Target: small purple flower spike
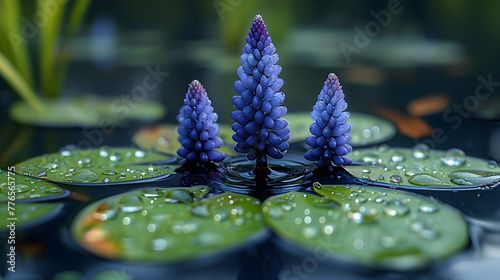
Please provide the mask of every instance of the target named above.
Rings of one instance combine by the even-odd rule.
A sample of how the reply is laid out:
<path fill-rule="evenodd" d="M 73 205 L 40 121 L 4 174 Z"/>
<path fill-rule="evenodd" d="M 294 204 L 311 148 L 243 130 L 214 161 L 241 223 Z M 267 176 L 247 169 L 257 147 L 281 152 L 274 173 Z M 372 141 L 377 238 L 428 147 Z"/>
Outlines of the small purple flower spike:
<path fill-rule="evenodd" d="M 313 110 L 310 115 L 314 122 L 309 129 L 312 135 L 305 140 L 306 144 L 312 148 L 312 151 L 306 153 L 304 157 L 308 160 L 317 161 L 318 168 L 326 168 L 330 171 L 333 171 L 335 165 L 348 165 L 352 163 L 351 159 L 344 157 L 353 149 L 348 143 L 351 138 L 350 134 L 351 126 L 347 121 L 350 115 L 350 112 L 345 111 L 348 105 L 344 98 L 344 94 L 338 78 L 335 74 L 331 73 L 325 82 L 323 87 L 318 96 L 316 104 L 313 106 Z"/>
<path fill-rule="evenodd" d="M 283 153 L 290 147 L 286 142 L 290 137 L 290 131 L 287 120 L 281 119 L 286 113 L 288 108 L 281 106 L 285 98 L 285 94 L 279 91 L 285 82 L 277 76 L 282 72 L 281 66 L 276 65 L 279 59 L 276 49 L 268 33 L 262 17 L 258 14 L 254 20 L 240 58 L 242 64 L 237 71 L 239 78 L 233 85 L 234 89 L 238 95 L 232 97 L 232 103 L 238 110 L 231 113 L 231 117 L 236 123 L 231 126 L 234 132 L 233 139 L 237 143 L 234 148 L 236 152 L 246 153 L 249 160 L 257 160 L 257 166 L 267 166 L 267 156 L 277 159 L 283 158 Z"/>
<path fill-rule="evenodd" d="M 213 150 L 222 146 L 223 140 L 218 136 L 220 131 L 217 123 L 218 115 L 214 112 L 205 90 L 201 83 L 197 80 L 193 80 L 189 86 L 179 113 L 177 119 L 180 125 L 178 129 L 179 136 L 178 140 L 183 146 L 177 150 L 177 154 L 182 157 L 186 158 L 187 162 L 202 163 L 206 163 L 210 161 L 218 162 L 224 159 L 225 155 L 218 151 Z"/>

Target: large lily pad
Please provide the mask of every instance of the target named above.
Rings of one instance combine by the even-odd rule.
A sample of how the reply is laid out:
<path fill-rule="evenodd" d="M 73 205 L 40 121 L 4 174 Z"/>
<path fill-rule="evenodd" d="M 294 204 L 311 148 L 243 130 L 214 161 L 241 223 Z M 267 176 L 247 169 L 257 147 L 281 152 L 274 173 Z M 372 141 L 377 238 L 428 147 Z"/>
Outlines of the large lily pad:
<path fill-rule="evenodd" d="M 36 224 L 42 223 L 50 219 L 59 214 L 64 206 L 64 203 L 46 202 L 39 202 L 35 203 L 15 203 L 15 205 L 4 203 L 0 203 L 0 220 L 0 231 L 9 231 L 8 225 L 14 221 L 16 228 L 30 226 Z"/>
<path fill-rule="evenodd" d="M 420 269 L 442 260 L 463 249 L 469 241 L 466 223 L 458 212 L 450 207 L 432 200 L 398 191 L 356 186 L 317 186 L 313 188 L 319 195 L 294 192 L 270 198 L 264 202 L 262 207 L 265 221 L 282 239 L 323 256 L 327 255 L 335 259 L 359 264 L 370 268 L 403 271 Z"/>
<path fill-rule="evenodd" d="M 149 179 L 169 174 L 174 171 L 177 166 L 164 163 L 173 157 L 131 148 L 112 148 L 108 149 L 102 148 L 101 149 L 79 150 L 64 150 L 59 153 L 49 154 L 37 157 L 20 163 L 16 165 L 17 171 L 30 176 L 43 178 L 48 180 L 70 184 L 102 184 L 119 183 L 144 179 Z M 159 162 L 159 164 L 155 164 L 151 162 Z"/>
<path fill-rule="evenodd" d="M 67 196 L 69 192 L 52 183 L 45 180 L 30 177 L 20 174 L 0 169 L 0 202 L 5 202 L 11 200 L 44 200 L 55 199 Z"/>
<path fill-rule="evenodd" d="M 133 103 L 128 103 L 116 97 L 104 97 L 95 95 L 87 94 L 68 99 L 40 99 L 44 110 L 41 114 L 34 111 L 23 101 L 19 101 L 13 104 L 9 111 L 11 118 L 19 122 L 29 125 L 55 127 L 77 127 L 81 126 L 92 127 L 98 127 L 104 124 L 107 128 L 111 125 L 115 125 L 121 121 L 126 119 L 139 120 L 155 120 L 164 116 L 166 112 L 164 107 L 156 102 L 148 101 L 144 101 Z"/>
<path fill-rule="evenodd" d="M 135 133 L 132 139 L 132 142 L 139 147 L 158 152 L 176 155 L 177 151 L 181 146 L 181 145 L 177 139 L 179 135 L 177 130 L 179 126 L 168 124 L 158 125 L 144 128 Z M 235 156 L 235 153 L 233 149 L 235 142 L 231 139 L 234 133 L 228 125 L 219 124 L 220 130 L 220 136 L 224 142 L 224 145 L 217 150 L 229 156 Z"/>
<path fill-rule="evenodd" d="M 78 214 L 72 225 L 72 233 L 77 242 L 90 251 L 97 255 L 108 258 L 131 261 L 174 262 L 209 255 L 233 248 L 243 244 L 251 238 L 259 236 L 265 232 L 260 209 L 260 202 L 256 198 L 228 193 L 203 198 L 209 191 L 208 186 L 196 186 L 189 188 L 154 188 L 133 191 L 111 197 L 91 204 Z"/>
<path fill-rule="evenodd" d="M 371 145 L 384 142 L 388 140 L 394 136 L 396 132 L 395 126 L 390 122 L 385 119 L 375 116 L 356 112 L 352 112 L 348 121 L 352 125 L 352 129 L 350 133 L 351 137 L 350 145 L 355 146 L 362 146 Z M 309 128 L 312 123 L 312 120 L 309 113 L 291 113 L 286 115 L 286 120 L 288 121 L 291 132 L 290 143 L 300 142 L 304 142 L 307 137 L 310 136 Z"/>
<path fill-rule="evenodd" d="M 500 180 L 500 168 L 495 161 L 488 161 L 473 157 L 468 156 L 461 150 L 454 148 L 447 151 L 431 150 L 425 145 L 420 144 L 411 149 L 405 148 L 391 148 L 386 146 L 382 146 L 378 148 L 360 149 L 356 150 L 349 155 L 352 160 L 367 164 L 367 166 L 357 165 L 345 166 L 349 171 L 358 178 L 387 183 L 415 186 L 454 187 L 459 186 L 463 187 L 474 186 Z"/>

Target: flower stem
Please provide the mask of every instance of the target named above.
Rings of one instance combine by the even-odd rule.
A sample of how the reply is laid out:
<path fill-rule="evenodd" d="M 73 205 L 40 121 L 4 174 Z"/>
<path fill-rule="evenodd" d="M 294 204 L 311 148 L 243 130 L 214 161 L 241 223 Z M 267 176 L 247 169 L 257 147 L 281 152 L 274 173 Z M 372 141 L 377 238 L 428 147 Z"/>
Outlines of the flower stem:
<path fill-rule="evenodd" d="M 271 172 L 268 165 L 267 159 L 267 155 L 264 153 L 259 153 L 257 156 L 255 168 L 253 172 L 255 176 L 256 186 L 258 188 L 262 189 L 267 188 L 267 184 L 268 176 Z"/>

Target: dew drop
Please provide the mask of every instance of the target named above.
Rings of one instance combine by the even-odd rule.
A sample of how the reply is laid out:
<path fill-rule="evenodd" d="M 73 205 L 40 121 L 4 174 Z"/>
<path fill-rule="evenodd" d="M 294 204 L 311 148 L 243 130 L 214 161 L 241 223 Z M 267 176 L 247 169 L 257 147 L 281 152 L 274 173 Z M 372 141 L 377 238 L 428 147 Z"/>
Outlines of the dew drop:
<path fill-rule="evenodd" d="M 111 179 L 109 177 L 105 177 L 102 181 L 103 183 L 107 183 L 111 182 Z"/>
<path fill-rule="evenodd" d="M 307 226 L 308 227 L 303 227 L 301 230 L 301 235 L 306 238 L 313 238 L 317 236 L 319 232 L 319 229 L 317 227 Z"/>
<path fill-rule="evenodd" d="M 141 199 L 138 195 L 129 195 L 122 197 L 119 201 L 119 207 L 122 212 L 136 212 L 141 211 L 144 207 L 143 203 Z"/>
<path fill-rule="evenodd" d="M 491 172 L 485 172 L 477 170 L 462 170 L 458 171 L 450 172 L 448 176 L 453 183 L 460 185 L 471 185 L 487 183 L 496 180 L 500 179 L 500 174 Z"/>
<path fill-rule="evenodd" d="M 141 195 L 147 198 L 151 198 L 160 197 L 164 195 L 165 193 L 164 194 L 163 190 L 156 188 L 158 189 L 146 189 L 141 192 Z"/>
<path fill-rule="evenodd" d="M 273 218 L 277 219 L 281 219 L 283 217 L 283 213 L 282 208 L 274 207 L 273 207 L 269 209 L 268 214 Z"/>
<path fill-rule="evenodd" d="M 412 152 L 412 156 L 416 159 L 426 159 L 429 157 L 429 153 L 430 149 L 428 145 L 422 143 L 414 146 Z"/>
<path fill-rule="evenodd" d="M 361 161 L 365 163 L 377 163 L 379 159 L 379 158 L 378 154 L 371 152 L 373 153 L 368 153 L 361 157 Z"/>
<path fill-rule="evenodd" d="M 418 236 L 422 238 L 423 239 L 432 240 L 436 239 L 439 235 L 440 231 L 438 226 L 427 222 L 417 221 L 413 222 L 410 226 L 410 230 L 418 234 Z"/>
<path fill-rule="evenodd" d="M 489 162 L 488 160 L 487 167 L 493 169 L 499 166 L 497 164 L 496 161 L 492 160 L 491 160 Z"/>
<path fill-rule="evenodd" d="M 384 181 L 385 179 L 386 178 L 382 175 L 381 174 L 378 178 L 379 181 Z"/>
<path fill-rule="evenodd" d="M 109 156 L 109 153 L 105 150 L 100 150 L 99 153 L 100 156 L 105 158 Z"/>
<path fill-rule="evenodd" d="M 146 152 L 140 150 L 136 150 L 138 151 L 135 151 L 134 155 L 136 156 L 134 157 L 140 158 L 144 158 L 146 156 Z"/>
<path fill-rule="evenodd" d="M 379 241 L 381 246 L 385 247 L 386 248 L 394 248 L 398 245 L 399 241 L 397 237 L 393 236 L 383 235 L 385 236 L 381 236 Z"/>
<path fill-rule="evenodd" d="M 37 175 L 39 176 L 37 177 L 43 177 L 47 176 L 47 173 L 44 171 L 38 171 Z"/>
<path fill-rule="evenodd" d="M 403 180 L 401 176 L 396 174 L 390 176 L 390 180 L 392 183 L 396 183 L 399 184 L 403 182 Z"/>
<path fill-rule="evenodd" d="M 447 150 L 445 154 L 441 159 L 441 161 L 444 165 L 452 167 L 460 166 L 464 165 L 466 161 L 466 157 L 464 152 L 460 149 L 456 148 L 452 148 L 448 150 Z"/>
<path fill-rule="evenodd" d="M 97 173 L 92 170 L 86 169 L 82 169 L 73 174 L 73 175 L 70 180 L 70 181 L 80 183 L 85 183 L 97 181 L 99 179 Z"/>
<path fill-rule="evenodd" d="M 332 200 L 327 197 L 323 197 L 313 201 L 313 205 L 319 208 L 338 208 L 339 206 L 339 204 Z"/>
<path fill-rule="evenodd" d="M 167 247 L 168 243 L 166 239 L 160 238 L 156 238 L 158 239 L 154 239 L 151 241 L 152 247 L 152 249 L 155 251 L 164 251 Z"/>
<path fill-rule="evenodd" d="M 384 209 L 384 213 L 389 216 L 395 217 L 398 216 L 403 216 L 409 213 L 410 212 L 410 208 L 403 200 L 399 199 L 397 199 L 393 200 L 387 201 L 386 205 Z"/>
<path fill-rule="evenodd" d="M 57 164 L 52 162 L 47 162 L 49 163 L 43 163 L 38 166 L 39 168 L 46 169 L 55 169 L 59 166 Z"/>
<path fill-rule="evenodd" d="M 64 150 L 60 152 L 60 155 L 63 157 L 67 157 L 71 155 L 71 151 L 67 150 Z"/>
<path fill-rule="evenodd" d="M 206 204 L 200 204 L 195 206 L 190 209 L 191 214 L 192 214 L 198 217 L 205 218 L 207 218 L 212 215 L 211 214 Z"/>
<path fill-rule="evenodd" d="M 114 169 L 109 169 L 101 172 L 103 173 L 101 174 L 106 175 L 117 175 L 118 173 L 118 171 Z"/>
<path fill-rule="evenodd" d="M 439 210 L 438 206 L 432 203 L 428 202 L 424 202 L 420 204 L 418 210 L 425 213 L 433 213 L 438 211 Z"/>
<path fill-rule="evenodd" d="M 409 176 L 410 176 L 421 173 L 423 172 L 423 168 L 418 166 L 411 166 L 407 168 L 405 174 Z"/>
<path fill-rule="evenodd" d="M 327 235 L 331 235 L 335 230 L 335 227 L 331 225 L 325 225 L 323 228 L 323 233 Z"/>
<path fill-rule="evenodd" d="M 443 181 L 429 174 L 421 173 L 420 174 L 416 174 L 410 177 L 409 176 L 408 182 L 415 185 L 422 186 L 449 186 L 450 184 Z"/>
<path fill-rule="evenodd" d="M 365 168 L 361 170 L 363 171 L 361 172 L 366 173 L 371 173 L 371 170 L 369 168 Z"/>
<path fill-rule="evenodd" d="M 397 163 L 405 161 L 404 160 L 404 155 L 402 153 L 398 152 L 393 152 L 391 156 L 391 160 L 394 162 L 398 162 Z"/>
<path fill-rule="evenodd" d="M 165 202 L 172 203 L 177 203 L 181 202 L 185 204 L 191 204 L 193 201 L 193 195 L 189 191 L 181 189 L 177 190 L 174 190 L 169 193 L 167 193 L 165 200 Z"/>
<path fill-rule="evenodd" d="M 19 193 L 23 193 L 29 191 L 30 189 L 30 187 L 24 184 L 16 184 L 15 187 L 15 192 Z"/>
<path fill-rule="evenodd" d="M 209 231 L 205 231 L 207 232 L 202 232 L 199 234 L 195 235 L 195 239 L 194 241 L 195 245 L 202 246 L 214 246 L 214 244 L 216 244 L 221 241 L 221 237 L 219 234 Z"/>
<path fill-rule="evenodd" d="M 116 152 L 114 153 L 113 153 L 109 155 L 109 159 L 114 162 L 120 161 L 122 158 L 121 153 L 117 152 Z"/>
<path fill-rule="evenodd" d="M 52 193 L 59 193 L 62 191 L 58 188 L 56 187 L 52 187 L 46 190 L 48 191 L 45 192 Z"/>

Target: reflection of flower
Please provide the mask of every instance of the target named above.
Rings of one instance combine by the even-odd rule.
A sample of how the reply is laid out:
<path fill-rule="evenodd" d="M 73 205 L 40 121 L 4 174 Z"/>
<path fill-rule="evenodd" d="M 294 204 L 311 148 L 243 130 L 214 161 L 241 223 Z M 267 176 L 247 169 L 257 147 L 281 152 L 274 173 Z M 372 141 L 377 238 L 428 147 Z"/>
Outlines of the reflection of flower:
<path fill-rule="evenodd" d="M 236 123 L 231 126 L 235 133 L 232 138 L 236 141 L 235 151 L 247 154 L 247 158 L 251 160 L 257 159 L 258 163 L 267 162 L 266 155 L 279 160 L 283 156 L 283 152 L 287 150 L 289 146 L 286 142 L 290 137 L 290 131 L 287 120 L 281 119 L 288 111 L 282 104 L 285 98 L 284 93 L 279 91 L 283 85 L 283 80 L 277 77 L 283 69 L 277 64 L 279 57 L 264 24 L 262 17 L 258 14 L 254 20 L 240 59 L 242 65 L 236 70 L 240 80 L 235 81 L 233 86 L 238 95 L 232 98 L 232 103 L 239 111 L 232 112 L 231 116 Z"/>
<path fill-rule="evenodd" d="M 222 139 L 218 137 L 219 133 L 219 127 L 217 123 L 218 115 L 214 112 L 205 90 L 201 83 L 197 80 L 193 80 L 189 85 L 187 92 L 184 99 L 184 104 L 181 108 L 177 118 L 180 125 L 178 130 L 179 134 L 178 139 L 182 146 L 177 152 L 179 156 L 186 158 L 188 162 L 194 162 L 205 163 L 209 161 L 220 161 L 224 159 L 225 155 L 213 149 L 221 147 L 223 143 Z"/>
<path fill-rule="evenodd" d="M 347 121 L 350 115 L 348 111 L 344 112 L 348 106 L 344 98 L 344 94 L 336 74 L 330 73 L 323 87 L 318 96 L 316 104 L 313 106 L 313 110 L 310 114 L 314 122 L 310 127 L 311 136 L 306 139 L 306 144 L 310 146 L 313 150 L 305 154 L 305 158 L 312 161 L 317 161 L 318 168 L 326 168 L 333 172 L 333 165 L 349 165 L 352 161 L 345 156 L 353 149 L 348 143 L 352 137 L 348 134 L 351 130 L 351 126 Z"/>

